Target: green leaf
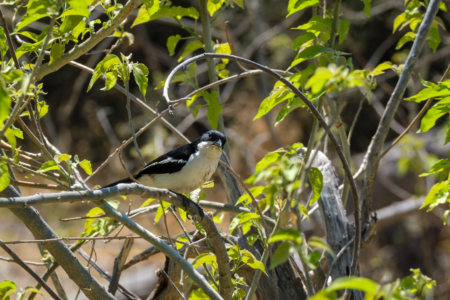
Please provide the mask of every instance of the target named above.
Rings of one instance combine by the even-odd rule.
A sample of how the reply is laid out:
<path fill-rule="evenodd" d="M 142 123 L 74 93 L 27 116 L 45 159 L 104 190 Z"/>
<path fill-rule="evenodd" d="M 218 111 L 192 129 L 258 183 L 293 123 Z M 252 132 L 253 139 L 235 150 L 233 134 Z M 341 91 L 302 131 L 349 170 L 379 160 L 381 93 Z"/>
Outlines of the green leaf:
<path fill-rule="evenodd" d="M 297 37 L 294 41 L 292 45 L 292 49 L 295 51 L 296 51 L 305 43 L 315 39 L 316 37 L 316 35 L 311 32 L 307 32 L 302 35 Z"/>
<path fill-rule="evenodd" d="M 437 103 L 431 108 L 427 111 L 426 115 L 422 118 L 421 123 L 420 132 L 425 132 L 434 127 L 437 120 L 443 116 L 450 112 L 450 106 L 446 105 L 439 105 L 439 103 Z"/>
<path fill-rule="evenodd" d="M 243 9 L 244 9 L 244 1 L 242 0 L 233 0 L 233 2 L 237 4 L 237 5 Z"/>
<path fill-rule="evenodd" d="M 82 161 L 81 161 L 78 163 L 88 175 L 91 175 L 92 173 L 92 167 L 90 161 L 89 161 L 85 159 Z"/>
<path fill-rule="evenodd" d="M 49 106 L 45 104 L 47 103 L 45 101 L 41 101 L 38 103 L 39 117 L 40 119 L 45 116 L 48 112 Z"/>
<path fill-rule="evenodd" d="M 50 58 L 49 65 L 55 62 L 58 58 L 62 56 L 65 50 L 65 45 L 63 44 L 54 43 L 51 48 L 50 54 Z"/>
<path fill-rule="evenodd" d="M 275 233 L 269 238 L 268 243 L 272 243 L 282 241 L 291 241 L 295 243 L 300 245 L 302 242 L 302 235 L 298 230 L 292 229 L 283 229 Z"/>
<path fill-rule="evenodd" d="M 288 9 L 287 7 L 288 13 L 287 17 L 294 13 L 309 7 L 313 6 L 320 5 L 320 2 L 317 0 L 289 0 Z"/>
<path fill-rule="evenodd" d="M 370 17 L 371 4 L 372 0 L 361 0 L 364 4 L 364 12 L 369 19 Z"/>
<path fill-rule="evenodd" d="M 302 256 L 304 261 L 308 267 L 312 269 L 316 269 L 319 265 L 320 257 L 321 259 L 322 253 L 318 250 L 314 250 L 308 255 L 306 255 Z"/>
<path fill-rule="evenodd" d="M 189 239 L 186 237 L 179 237 L 174 241 L 189 242 Z M 177 250 L 181 249 L 184 245 L 185 244 L 179 243 L 176 242 L 176 246 Z"/>
<path fill-rule="evenodd" d="M 48 161 L 44 163 L 39 170 L 37 170 L 38 172 L 43 173 L 53 170 L 58 170 L 60 169 L 58 165 L 55 161 Z"/>
<path fill-rule="evenodd" d="M 301 204 L 299 204 L 298 207 L 299 210 L 302 215 L 306 217 L 309 222 L 310 219 L 309 213 L 306 208 L 306 207 Z"/>
<path fill-rule="evenodd" d="M 202 106 L 203 105 L 196 105 L 196 107 L 192 110 L 192 114 L 194 118 L 196 118 Z"/>
<path fill-rule="evenodd" d="M 252 246 L 258 239 L 259 238 L 258 234 L 252 234 L 248 236 L 247 237 L 247 241 L 250 246 Z"/>
<path fill-rule="evenodd" d="M 446 4 L 442 1 L 441 0 L 439 7 L 439 9 L 445 12 L 447 12 Z"/>
<path fill-rule="evenodd" d="M 309 180 L 311 184 L 313 192 L 313 195 L 310 201 L 310 206 L 317 201 L 320 197 L 321 192 L 323 187 L 323 177 L 322 172 L 318 169 L 314 167 L 312 167 L 309 172 Z"/>
<path fill-rule="evenodd" d="M 4 58 L 8 51 L 9 46 L 8 46 L 5 33 L 4 34 L 4 30 L 1 26 L 0 29 L 0 53 L 2 58 Z"/>
<path fill-rule="evenodd" d="M 98 207 L 94 207 L 96 208 L 92 208 L 86 215 L 86 217 L 92 217 L 102 215 L 104 215 L 104 211 L 100 208 Z M 85 231 L 89 229 L 96 221 L 96 219 L 92 218 L 87 218 L 85 222 L 84 229 Z"/>
<path fill-rule="evenodd" d="M 245 205 L 247 205 L 251 203 L 252 199 L 250 195 L 246 192 L 239 198 L 235 205 L 242 203 Z M 254 187 L 250 188 L 250 191 L 254 198 L 258 197 L 260 194 L 264 192 L 265 188 L 264 186 L 257 186 L 259 187 Z"/>
<path fill-rule="evenodd" d="M 214 91 L 209 92 L 205 92 L 204 91 L 203 96 L 208 105 L 207 115 L 209 123 L 213 129 L 217 129 L 218 127 L 218 123 L 220 115 L 222 111 L 222 104 L 219 102 L 218 97 L 218 92 L 214 90 Z"/>
<path fill-rule="evenodd" d="M 0 191 L 3 191 L 10 183 L 10 176 L 8 168 L 8 166 L 5 162 L 1 162 L 3 163 L 0 163 Z M 1 291 L 0 294 L 1 296 Z M 1 285 L 0 287 L 1 289 Z"/>
<path fill-rule="evenodd" d="M 107 56 L 103 59 L 103 60 L 98 63 L 95 69 L 88 87 L 88 91 L 90 90 L 95 82 L 101 75 L 105 75 L 106 77 L 106 72 L 110 70 L 113 66 L 121 63 L 120 59 L 115 55 L 111 54 Z"/>
<path fill-rule="evenodd" d="M 222 54 L 231 54 L 231 48 L 229 44 L 227 43 L 223 43 L 225 44 L 216 44 L 213 49 L 215 53 Z M 222 59 L 222 60 L 224 64 L 228 64 L 229 60 L 227 59 Z"/>
<path fill-rule="evenodd" d="M 175 53 L 175 49 L 177 44 L 181 38 L 181 36 L 179 35 L 173 35 L 175 36 L 170 36 L 167 41 L 167 43 L 166 45 L 169 51 L 169 53 L 172 57 Z"/>
<path fill-rule="evenodd" d="M 306 106 L 305 104 L 300 98 L 296 97 L 294 98 L 288 101 L 288 102 L 279 112 L 276 119 L 274 126 L 276 126 L 282 121 L 283 121 L 286 116 L 291 112 L 297 108 Z"/>
<path fill-rule="evenodd" d="M 189 65 L 188 72 L 189 78 L 195 78 L 195 77 L 197 74 L 197 64 L 198 63 L 194 62 Z M 200 94 L 195 94 L 193 98 L 197 95 L 198 95 Z"/>
<path fill-rule="evenodd" d="M 270 152 L 272 153 L 268 153 L 262 160 L 257 163 L 256 168 L 256 172 L 260 172 L 268 166 L 273 163 L 277 161 L 281 156 L 279 153 L 275 152 Z"/>
<path fill-rule="evenodd" d="M 160 9 L 160 5 L 159 0 L 144 0 L 142 1 L 146 9 L 147 13 L 150 18 Z"/>
<path fill-rule="evenodd" d="M 296 250 L 293 244 L 289 242 L 284 242 L 278 246 L 273 255 L 273 257 L 269 269 L 273 269 L 277 266 L 287 261 L 292 254 L 295 253 Z"/>
<path fill-rule="evenodd" d="M 406 20 L 406 15 L 407 14 L 403 13 L 399 15 L 398 15 L 394 21 L 393 29 L 393 33 L 398 29 L 400 25 L 404 23 Z"/>
<path fill-rule="evenodd" d="M 84 26 L 85 24 L 85 23 L 83 19 L 85 17 L 76 15 L 72 15 L 64 18 L 62 23 L 60 27 L 60 33 L 63 34 L 67 33 L 73 30 L 79 24 L 80 24 L 82 21 Z M 72 34 L 76 37 L 74 38 L 78 38 L 78 35 Z M 23 34 L 23 33 L 24 32 L 20 33 Z"/>
<path fill-rule="evenodd" d="M 189 43 L 188 43 L 185 48 L 183 53 L 178 60 L 178 62 L 182 61 L 186 56 L 199 49 L 203 48 L 203 44 L 201 41 L 197 40 L 194 41 Z"/>
<path fill-rule="evenodd" d="M 241 255 L 242 262 L 243 262 L 249 266 L 254 269 L 258 269 L 262 271 L 267 275 L 264 264 L 256 259 L 252 253 L 245 249 L 240 251 L 242 256 Z"/>
<path fill-rule="evenodd" d="M 317 247 L 322 249 L 329 253 L 333 258 L 336 258 L 336 255 L 328 244 L 320 238 L 318 237 L 311 237 L 308 243 L 310 247 Z"/>
<path fill-rule="evenodd" d="M 349 29 L 349 25 L 350 25 L 349 21 L 345 20 L 340 20 L 339 18 L 338 23 L 337 33 L 339 34 L 339 44 L 341 44 L 345 39 L 348 35 Z"/>
<path fill-rule="evenodd" d="M 397 50 L 401 48 L 405 43 L 410 42 L 415 40 L 416 34 L 413 32 L 407 32 L 398 42 L 396 48 Z"/>
<path fill-rule="evenodd" d="M 5 300 L 10 300 L 10 297 L 7 295 L 12 294 L 9 292 L 16 292 L 17 290 L 17 286 L 14 281 L 5 280 L 1 282 L 0 283 L 0 299 Z"/>
<path fill-rule="evenodd" d="M 220 9 L 225 1 L 226 0 L 208 0 L 207 3 L 207 9 L 211 17 L 212 16 L 213 16 L 216 11 Z"/>
<path fill-rule="evenodd" d="M 324 46 L 318 45 L 313 45 L 303 50 L 298 54 L 297 55 L 292 63 L 291 62 L 290 68 L 291 68 L 304 61 L 310 59 L 312 59 L 319 56 L 324 53 L 332 53 L 333 51 L 332 49 L 323 47 Z"/>
<path fill-rule="evenodd" d="M 142 203 L 142 206 L 141 204 L 140 208 L 145 207 L 151 204 L 155 199 L 154 198 L 150 198 L 148 199 Z"/>
<path fill-rule="evenodd" d="M 225 214 L 226 213 L 222 212 L 219 217 L 219 215 L 214 216 L 213 219 L 214 223 L 218 224 L 222 224 L 222 223 L 224 219 Z"/>
<path fill-rule="evenodd" d="M 162 205 L 163 206 L 159 205 L 154 221 L 155 224 L 158 223 L 164 212 L 165 213 L 167 211 L 171 204 L 167 202 L 163 201 L 162 200 Z"/>
<path fill-rule="evenodd" d="M 190 17 L 195 19 L 199 19 L 199 14 L 197 10 L 193 7 L 185 8 L 177 6 L 163 5 L 154 13 L 150 17 L 145 6 L 141 6 L 139 10 L 136 18 L 131 27 L 154 20 L 165 17 L 180 19 L 183 17 Z"/>
<path fill-rule="evenodd" d="M 57 156 L 56 154 L 54 158 L 57 163 L 59 163 L 63 161 L 69 161 L 71 158 L 71 156 L 67 154 L 58 154 Z"/>
<path fill-rule="evenodd" d="M 239 214 L 231 221 L 229 228 L 231 234 L 238 226 L 239 225 L 247 222 L 251 220 L 258 219 L 259 217 L 260 216 L 256 213 L 248 212 L 244 212 Z"/>
<path fill-rule="evenodd" d="M 88 18 L 89 18 L 90 14 L 89 9 L 89 5 L 92 0 L 66 0 L 66 2 L 70 5 L 69 9 L 63 12 L 60 17 L 70 16 L 74 15 L 81 16 Z"/>
<path fill-rule="evenodd" d="M 209 265 L 213 265 L 211 264 L 216 263 L 216 257 L 214 254 L 210 253 L 204 253 L 196 257 L 192 263 L 193 268 L 197 268 L 203 265 L 204 264 Z"/>
<path fill-rule="evenodd" d="M 0 124 L 1 124 L 9 117 L 11 106 L 11 99 L 2 80 L 0 83 Z"/>
<path fill-rule="evenodd" d="M 133 74 L 136 82 L 138 85 L 140 90 L 144 97 L 145 97 L 148 85 L 148 80 L 147 76 L 149 72 L 148 68 L 143 64 L 139 63 L 140 64 L 134 64 L 132 67 Z"/>
<path fill-rule="evenodd" d="M 440 35 L 439 33 L 438 26 L 436 22 L 433 22 L 433 23 L 430 28 L 428 34 L 428 43 L 431 48 L 432 48 L 433 52 L 436 52 L 437 48 L 439 45 L 441 41 Z"/>
<path fill-rule="evenodd" d="M 20 47 L 16 49 L 16 55 L 18 59 L 23 55 L 29 52 L 34 52 L 38 51 L 38 47 L 36 45 L 29 43 L 23 43 Z"/>
<path fill-rule="evenodd" d="M 318 292 L 317 294 L 307 300 L 319 300 L 330 299 L 326 296 L 331 293 L 339 290 L 350 289 L 359 290 L 365 293 L 365 299 L 373 299 L 373 298 L 377 292 L 378 288 L 378 284 L 369 279 L 364 278 L 360 277 L 342 277 L 338 278 L 331 283 L 330 286 L 325 289 Z"/>
<path fill-rule="evenodd" d="M 375 67 L 371 73 L 372 76 L 377 76 L 383 74 L 385 70 L 392 69 L 392 62 L 388 61 L 380 64 L 376 67 Z"/>
<path fill-rule="evenodd" d="M 421 91 L 416 95 L 408 98 L 405 98 L 405 100 L 410 101 L 421 102 L 429 99 L 430 98 L 434 98 L 450 96 L 450 88 L 443 84 L 440 84 L 433 87 L 426 88 Z M 446 98 L 446 100 L 450 100 L 450 98 Z"/>
<path fill-rule="evenodd" d="M 104 87 L 100 89 L 106 91 L 112 89 L 115 85 L 117 81 L 118 77 L 117 76 L 114 72 L 107 72 L 105 75 L 105 87 Z"/>
<path fill-rule="evenodd" d="M 33 23 L 33 22 L 42 18 L 47 17 L 49 16 L 48 12 L 51 8 L 51 2 L 46 0 L 30 0 L 27 6 L 27 11 L 25 15 L 20 19 L 19 23 L 17 23 L 15 31 L 19 31 L 23 28 L 29 24 Z"/>
<path fill-rule="evenodd" d="M 449 195 L 449 191 L 450 183 L 449 181 L 444 181 L 434 185 L 426 197 L 424 202 L 422 206 L 419 208 L 421 209 L 429 205 L 429 207 L 427 211 L 431 211 L 433 209 L 437 206 L 446 202 Z"/>

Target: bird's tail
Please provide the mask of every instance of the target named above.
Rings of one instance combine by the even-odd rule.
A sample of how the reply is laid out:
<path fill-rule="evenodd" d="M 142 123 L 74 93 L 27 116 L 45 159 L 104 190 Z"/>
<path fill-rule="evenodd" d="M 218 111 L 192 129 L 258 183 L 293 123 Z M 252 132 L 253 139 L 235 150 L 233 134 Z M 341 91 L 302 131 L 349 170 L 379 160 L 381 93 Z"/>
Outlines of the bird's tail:
<path fill-rule="evenodd" d="M 114 186 L 118 184 L 125 183 L 131 183 L 133 182 L 130 178 L 127 178 L 120 180 L 107 185 L 102 187 L 103 188 L 111 187 Z"/>

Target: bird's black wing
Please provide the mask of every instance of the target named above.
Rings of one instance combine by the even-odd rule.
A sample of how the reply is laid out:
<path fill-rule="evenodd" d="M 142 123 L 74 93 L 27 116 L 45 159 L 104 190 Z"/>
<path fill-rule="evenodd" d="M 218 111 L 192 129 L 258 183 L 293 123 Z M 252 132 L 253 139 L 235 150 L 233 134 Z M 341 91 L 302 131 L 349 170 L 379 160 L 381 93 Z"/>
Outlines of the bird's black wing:
<path fill-rule="evenodd" d="M 169 173 L 169 174 L 177 172 L 181 170 L 187 163 L 191 155 L 196 152 L 195 146 L 191 144 L 187 144 L 170 151 L 154 160 L 145 166 L 135 177 L 138 178 L 144 175 L 161 174 Z"/>
<path fill-rule="evenodd" d="M 169 173 L 169 174 L 177 172 L 181 170 L 185 166 L 188 161 L 190 157 L 196 150 L 194 144 L 188 144 L 172 150 L 165 154 L 157 158 L 151 162 L 146 165 L 138 174 L 134 175 L 134 178 L 137 179 L 144 175 L 161 174 Z M 105 187 L 109 187 L 114 186 L 121 183 L 131 183 L 133 182 L 130 178 L 126 178 L 104 186 Z"/>

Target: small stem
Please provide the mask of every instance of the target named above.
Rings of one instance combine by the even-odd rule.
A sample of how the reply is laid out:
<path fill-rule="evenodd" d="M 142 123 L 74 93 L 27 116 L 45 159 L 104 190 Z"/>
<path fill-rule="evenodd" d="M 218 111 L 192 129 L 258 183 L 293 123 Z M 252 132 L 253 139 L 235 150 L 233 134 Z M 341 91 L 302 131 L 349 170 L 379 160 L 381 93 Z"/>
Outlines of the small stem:
<path fill-rule="evenodd" d="M 136 134 L 133 126 L 132 119 L 130 103 L 129 84 L 128 80 L 127 82 L 126 80 L 124 83 L 126 89 L 127 103 L 128 119 L 130 128 L 132 133 L 134 145 L 137 152 L 144 166 L 146 165 L 146 163 L 139 149 L 138 142 L 137 144 Z"/>
<path fill-rule="evenodd" d="M 337 28 L 338 25 L 337 25 L 339 18 L 339 13 L 341 2 L 341 0 L 336 0 L 335 3 L 335 5 L 333 13 L 333 19 L 330 37 L 330 46 L 334 51 L 335 45 L 335 39 Z"/>

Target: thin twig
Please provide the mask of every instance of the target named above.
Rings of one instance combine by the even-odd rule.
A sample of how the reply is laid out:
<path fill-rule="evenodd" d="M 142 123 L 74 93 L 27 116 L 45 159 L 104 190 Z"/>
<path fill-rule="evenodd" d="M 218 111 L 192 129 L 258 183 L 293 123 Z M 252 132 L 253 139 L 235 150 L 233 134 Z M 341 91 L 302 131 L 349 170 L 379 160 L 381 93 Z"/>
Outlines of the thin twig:
<path fill-rule="evenodd" d="M 162 272 L 165 276 L 170 282 L 174 287 L 176 291 L 177 291 L 181 298 L 181 299 L 186 300 L 186 299 L 177 287 L 168 274 L 162 269 L 159 271 Z"/>
<path fill-rule="evenodd" d="M 106 240 L 116 240 L 139 239 L 142 237 L 138 236 L 119 236 L 117 237 L 64 237 L 51 239 L 35 240 L 24 240 L 12 241 L 6 242 L 0 241 L 0 244 L 17 244 L 36 243 L 45 243 L 63 241 L 85 241 Z"/>
<path fill-rule="evenodd" d="M 357 111 L 355 115 L 351 126 L 348 133 L 348 137 L 347 140 L 350 145 L 350 143 L 352 134 L 354 129 L 356 125 L 356 123 L 359 117 L 359 115 L 362 109 L 364 103 L 365 97 L 365 95 L 361 100 L 358 107 Z"/>
<path fill-rule="evenodd" d="M 14 45 L 12 42 L 12 41 L 6 21 L 2 11 L 0 7 L 0 18 L 2 25 L 3 29 L 4 27 L 4 32 L 6 36 L 7 41 L 9 46 L 9 51 L 14 62 L 16 67 L 16 69 L 20 70 L 21 69 L 20 64 L 15 53 L 15 50 Z"/>
<path fill-rule="evenodd" d="M 12 259 L 18 264 L 37 281 L 42 285 L 45 290 L 49 293 L 52 298 L 58 300 L 62 300 L 47 284 L 42 278 L 27 265 L 24 261 L 20 259 L 14 251 L 13 251 L 6 245 L 0 240 L 0 247 L 11 256 Z"/>
<path fill-rule="evenodd" d="M 114 262 L 113 273 L 111 277 L 110 284 L 108 290 L 113 296 L 116 292 L 118 287 L 120 277 L 123 270 L 123 266 L 124 266 L 128 256 L 133 244 L 133 241 L 134 240 L 130 239 L 125 241 L 120 253 L 117 257 Z"/>
<path fill-rule="evenodd" d="M 123 163 L 122 154 L 122 150 L 125 145 L 125 141 L 124 141 L 119 149 L 119 160 L 123 168 L 126 172 L 131 180 L 136 183 L 139 184 L 140 184 L 128 170 L 124 162 Z"/>
<path fill-rule="evenodd" d="M 128 112 L 128 120 L 133 139 L 133 140 L 135 147 L 136 150 L 144 166 L 146 165 L 146 163 L 139 148 L 136 137 L 136 135 L 133 124 L 132 119 L 130 102 L 129 83 L 127 80 L 125 83 L 124 81 L 125 89 L 126 89 L 127 103 L 126 107 Z"/>
<path fill-rule="evenodd" d="M 45 184 L 32 182 L 22 181 L 17 181 L 11 180 L 10 183 L 11 185 L 16 186 L 21 186 L 39 189 L 45 189 L 52 190 L 65 191 L 70 189 L 63 187 L 57 185 Z"/>
<path fill-rule="evenodd" d="M 22 261 L 26 264 L 36 266 L 48 266 L 51 264 L 49 263 L 36 262 L 26 261 Z M 0 256 L 0 260 L 8 262 L 16 262 L 12 259 Z"/>
<path fill-rule="evenodd" d="M 173 249 L 176 249 L 176 247 L 170 235 L 167 223 L 166 212 L 165 214 L 165 209 L 164 207 L 161 199 L 159 199 L 159 200 L 162 210 L 163 217 L 167 235 L 168 235 L 168 238 L 171 244 Z"/>

